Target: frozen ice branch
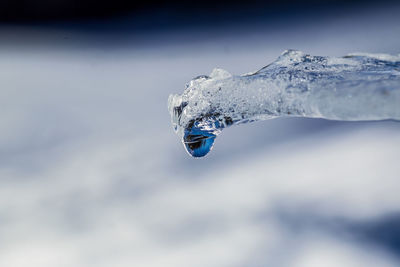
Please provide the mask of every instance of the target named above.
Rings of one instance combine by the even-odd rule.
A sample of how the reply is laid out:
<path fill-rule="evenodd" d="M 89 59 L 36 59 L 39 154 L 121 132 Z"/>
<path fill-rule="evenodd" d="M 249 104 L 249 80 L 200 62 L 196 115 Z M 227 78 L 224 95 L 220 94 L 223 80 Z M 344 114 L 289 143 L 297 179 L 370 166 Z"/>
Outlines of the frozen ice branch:
<path fill-rule="evenodd" d="M 223 70 L 217 68 L 208 76 L 200 76 L 190 81 L 182 95 L 170 95 L 168 103 L 169 111 L 172 117 L 172 122 L 175 130 L 181 138 L 187 150 L 192 156 L 199 157 L 206 155 L 212 147 L 215 137 L 220 133 L 222 129 L 231 125 L 284 116 L 308 117 L 350 121 L 367 120 L 384 120 L 389 119 L 400 120 L 400 56 L 394 56 L 383 54 L 353 54 L 340 58 L 307 55 L 299 51 L 287 50 L 276 61 L 256 72 L 239 76 L 234 76 Z"/>

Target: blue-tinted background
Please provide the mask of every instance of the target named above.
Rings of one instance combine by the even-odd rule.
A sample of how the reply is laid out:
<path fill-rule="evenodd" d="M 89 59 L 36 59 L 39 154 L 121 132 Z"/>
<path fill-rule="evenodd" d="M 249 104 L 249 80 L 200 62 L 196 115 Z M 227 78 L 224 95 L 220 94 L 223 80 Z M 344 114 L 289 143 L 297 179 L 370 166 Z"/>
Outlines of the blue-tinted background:
<path fill-rule="evenodd" d="M 4 1 L 0 6 L 0 266 L 259 266 L 300 267 L 363 266 L 400 266 L 400 197 L 398 191 L 400 183 L 400 124 L 394 121 L 349 123 L 310 119 L 279 119 L 232 127 L 226 130 L 217 138 L 214 150 L 204 159 L 189 158 L 172 128 L 166 106 L 169 93 L 181 93 L 186 82 L 197 75 L 210 73 L 214 67 L 221 67 L 236 75 L 256 70 L 276 59 L 283 50 L 291 48 L 318 55 L 341 56 L 351 52 L 400 53 L 400 4 L 388 1 L 293 1 L 199 2 L 191 5 L 182 1 L 129 3 L 121 1 Z"/>

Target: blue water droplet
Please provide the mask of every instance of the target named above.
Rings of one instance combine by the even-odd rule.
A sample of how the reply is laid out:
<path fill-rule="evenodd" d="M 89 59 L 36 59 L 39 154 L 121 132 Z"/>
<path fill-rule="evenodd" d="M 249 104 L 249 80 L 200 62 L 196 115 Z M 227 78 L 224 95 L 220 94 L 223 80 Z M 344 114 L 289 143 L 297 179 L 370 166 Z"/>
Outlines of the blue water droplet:
<path fill-rule="evenodd" d="M 195 127 L 191 127 L 193 128 L 186 129 L 183 138 L 183 142 L 186 150 L 191 156 L 196 157 L 202 157 L 209 153 L 209 152 L 212 148 L 216 137 L 216 135 L 207 131 L 205 131 Z"/>

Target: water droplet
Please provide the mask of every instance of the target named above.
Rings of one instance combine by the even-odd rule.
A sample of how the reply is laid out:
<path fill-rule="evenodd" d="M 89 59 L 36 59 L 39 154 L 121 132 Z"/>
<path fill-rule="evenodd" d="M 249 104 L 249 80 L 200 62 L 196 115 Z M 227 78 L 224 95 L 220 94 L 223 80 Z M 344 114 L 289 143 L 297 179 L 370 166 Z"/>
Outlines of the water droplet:
<path fill-rule="evenodd" d="M 213 146 L 216 136 L 216 135 L 207 131 L 194 127 L 188 129 L 186 129 L 183 138 L 183 143 L 187 152 L 192 156 L 195 157 L 202 157 L 209 153 Z"/>

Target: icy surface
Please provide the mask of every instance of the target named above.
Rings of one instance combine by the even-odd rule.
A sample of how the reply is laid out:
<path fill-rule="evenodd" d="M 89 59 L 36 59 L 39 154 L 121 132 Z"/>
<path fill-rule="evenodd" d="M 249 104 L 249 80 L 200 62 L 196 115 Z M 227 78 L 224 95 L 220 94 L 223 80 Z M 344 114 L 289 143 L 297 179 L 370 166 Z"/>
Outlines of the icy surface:
<path fill-rule="evenodd" d="M 168 102 L 169 110 L 175 130 L 182 139 L 186 149 L 193 157 L 200 157 L 206 155 L 211 149 L 215 139 L 222 129 L 234 124 L 245 123 L 274 118 L 280 116 L 289 116 L 319 118 L 348 121 L 383 120 L 389 119 L 400 120 L 400 55 L 396 56 L 384 54 L 352 54 L 339 58 L 308 55 L 300 51 L 287 50 L 274 62 L 256 72 L 238 76 L 232 75 L 223 69 L 214 69 L 209 76 L 204 75 L 196 77 L 188 83 L 182 95 L 171 95 Z"/>

